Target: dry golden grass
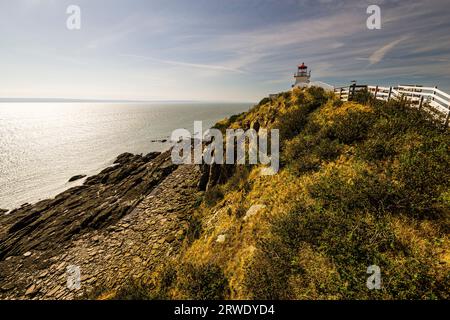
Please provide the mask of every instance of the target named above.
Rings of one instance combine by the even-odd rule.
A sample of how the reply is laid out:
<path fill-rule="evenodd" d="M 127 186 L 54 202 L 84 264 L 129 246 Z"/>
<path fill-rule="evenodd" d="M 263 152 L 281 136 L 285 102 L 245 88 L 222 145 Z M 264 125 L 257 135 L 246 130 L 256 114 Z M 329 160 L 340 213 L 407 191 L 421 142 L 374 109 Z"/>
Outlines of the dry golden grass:
<path fill-rule="evenodd" d="M 203 202 L 194 212 L 202 225 L 200 237 L 192 241 L 187 241 L 174 267 L 192 263 L 199 267 L 213 265 L 221 269 L 227 282 L 225 299 L 275 298 L 298 299 L 449 299 L 450 251 L 448 237 L 450 198 L 448 173 L 440 168 L 441 162 L 448 167 L 449 157 L 441 149 L 450 141 L 448 131 L 442 132 L 435 124 L 430 124 L 414 111 L 402 110 L 392 106 L 365 105 L 355 102 L 336 104 L 333 98 L 317 90 L 294 90 L 272 99 L 265 99 L 248 113 L 220 122 L 217 127 L 243 128 L 258 120 L 262 127 L 297 126 L 299 133 L 284 140 L 282 154 L 302 150 L 305 158 L 287 157 L 283 167 L 275 176 L 259 176 L 260 167 L 254 166 L 245 177 L 235 176 L 227 183 L 218 187 L 224 198 L 211 206 Z M 379 264 L 382 269 L 383 290 L 370 291 L 365 287 L 366 269 L 369 264 Z M 178 269 L 176 280 L 162 286 L 167 298 L 191 298 L 179 284 L 187 281 Z M 329 156 L 320 143 L 325 140 L 337 143 L 336 155 Z M 265 206 L 247 219 L 244 214 L 254 205 Z M 315 165 L 298 171 L 298 161 L 308 160 Z M 156 284 L 167 269 L 162 269 L 154 274 Z M 412 183 L 423 189 L 423 194 L 417 192 Z M 356 136 L 354 130 L 365 130 Z"/>

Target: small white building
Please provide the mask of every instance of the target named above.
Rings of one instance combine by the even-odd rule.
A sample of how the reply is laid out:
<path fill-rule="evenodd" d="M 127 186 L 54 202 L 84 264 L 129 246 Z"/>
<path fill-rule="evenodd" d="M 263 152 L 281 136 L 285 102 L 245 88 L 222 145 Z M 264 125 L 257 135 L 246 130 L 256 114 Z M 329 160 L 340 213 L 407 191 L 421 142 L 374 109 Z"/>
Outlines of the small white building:
<path fill-rule="evenodd" d="M 311 72 L 311 71 L 308 72 L 307 68 L 308 68 L 303 62 L 302 64 L 298 66 L 298 71 L 294 74 L 295 82 L 292 86 L 293 88 L 298 87 L 302 88 L 307 87 L 310 82 Z"/>
<path fill-rule="evenodd" d="M 298 65 L 298 69 L 296 73 L 294 74 L 295 82 L 292 86 L 292 88 L 305 88 L 314 86 L 316 87 L 320 87 L 327 91 L 334 91 L 334 87 L 330 85 L 320 81 L 315 81 L 311 82 L 310 77 L 311 79 L 311 69 L 308 73 L 308 67 L 303 63 L 300 65 Z"/>

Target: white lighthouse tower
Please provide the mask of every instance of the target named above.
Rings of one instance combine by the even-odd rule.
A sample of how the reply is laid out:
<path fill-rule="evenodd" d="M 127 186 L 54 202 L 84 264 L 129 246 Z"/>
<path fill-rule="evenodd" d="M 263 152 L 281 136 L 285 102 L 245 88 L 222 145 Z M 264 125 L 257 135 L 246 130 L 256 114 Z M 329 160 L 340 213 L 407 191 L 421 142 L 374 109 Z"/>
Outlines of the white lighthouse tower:
<path fill-rule="evenodd" d="M 298 66 L 298 72 L 294 74 L 295 82 L 292 86 L 292 88 L 298 87 L 301 88 L 308 87 L 310 83 L 311 71 L 308 72 L 308 70 L 307 66 L 303 63 L 302 64 Z"/>

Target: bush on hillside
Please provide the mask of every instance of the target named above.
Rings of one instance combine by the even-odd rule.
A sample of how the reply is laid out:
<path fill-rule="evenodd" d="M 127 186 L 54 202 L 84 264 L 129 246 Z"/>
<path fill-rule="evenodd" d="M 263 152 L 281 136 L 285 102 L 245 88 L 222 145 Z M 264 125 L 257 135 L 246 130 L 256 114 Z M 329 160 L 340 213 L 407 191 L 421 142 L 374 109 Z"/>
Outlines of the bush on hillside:
<path fill-rule="evenodd" d="M 203 228 L 201 218 L 196 214 L 192 214 L 189 216 L 188 223 L 188 228 L 184 238 L 186 238 L 188 243 L 190 244 L 192 243 L 199 238 L 202 232 Z"/>
<path fill-rule="evenodd" d="M 281 143 L 298 135 L 304 128 L 308 121 L 308 115 L 327 101 L 330 98 L 322 88 L 312 87 L 305 90 L 294 90 L 291 94 L 291 100 L 294 104 L 278 117 L 275 127 L 280 130 L 280 135 Z"/>
<path fill-rule="evenodd" d="M 443 298 L 448 297 L 448 285 L 446 281 L 445 273 L 438 274 L 438 262 L 432 241 L 426 243 L 424 250 L 418 250 L 410 243 L 401 241 L 395 228 L 395 224 L 389 216 L 383 218 L 367 213 L 355 211 L 348 214 L 338 211 L 299 207 L 276 219 L 273 223 L 270 235 L 259 243 L 258 250 L 252 262 L 247 269 L 244 283 L 250 296 L 255 299 L 382 299 Z M 382 271 L 382 290 L 368 290 L 366 286 L 367 275 L 366 270 L 369 265 L 379 265 Z"/>
<path fill-rule="evenodd" d="M 372 96 L 370 92 L 365 88 L 364 89 L 357 92 L 355 94 L 353 98 L 353 101 L 360 103 L 364 105 L 365 105 L 372 101 Z"/>
<path fill-rule="evenodd" d="M 128 279 L 121 287 L 112 298 L 114 300 L 153 300 L 156 298 L 153 294 L 153 292 L 150 287 L 142 282 L 143 281 L 138 280 Z"/>
<path fill-rule="evenodd" d="M 318 136 L 306 135 L 300 135 L 287 142 L 283 150 L 281 158 L 283 165 L 288 165 L 297 176 L 306 172 L 320 169 L 321 161 L 328 161 L 336 159 L 339 155 L 341 150 L 341 146 L 337 140 L 331 140 L 327 138 L 322 139 Z"/>
<path fill-rule="evenodd" d="M 402 197 L 401 205 L 413 212 L 421 212 L 429 217 L 433 216 L 442 210 L 448 209 L 446 204 L 441 202 L 440 197 L 444 192 L 448 191 L 448 184 L 450 177 L 448 166 L 450 162 L 449 143 L 441 139 L 426 140 L 422 145 L 407 150 L 400 155 L 399 160 L 399 165 L 395 168 L 394 175 L 394 179 L 400 181 L 399 192 Z"/>
<path fill-rule="evenodd" d="M 363 167 L 362 168 L 355 166 L 353 176 L 346 174 L 338 169 L 329 172 L 329 174 L 319 175 L 316 179 L 315 183 L 309 185 L 308 190 L 312 197 L 320 201 L 325 208 L 347 212 L 351 212 L 355 210 L 368 210 L 374 212 L 382 212 L 396 207 L 399 201 L 399 197 L 395 190 L 392 180 L 385 176 L 370 171 Z"/>
<path fill-rule="evenodd" d="M 359 111 L 349 110 L 345 115 L 336 116 L 333 120 L 333 124 L 327 128 L 327 135 L 331 140 L 338 139 L 341 143 L 350 144 L 361 141 L 365 139 L 370 129 L 374 122 L 374 116 L 372 113 Z"/>
<path fill-rule="evenodd" d="M 223 299 L 226 297 L 228 290 L 228 281 L 220 267 L 214 264 L 196 265 L 188 263 L 182 265 L 179 271 L 178 281 L 178 287 L 188 299 L 201 300 L 216 300 Z"/>
<path fill-rule="evenodd" d="M 220 185 L 215 185 L 207 190 L 204 195 L 204 201 L 207 206 L 211 207 L 215 205 L 218 202 L 223 199 L 224 195 L 224 194 L 221 189 Z"/>

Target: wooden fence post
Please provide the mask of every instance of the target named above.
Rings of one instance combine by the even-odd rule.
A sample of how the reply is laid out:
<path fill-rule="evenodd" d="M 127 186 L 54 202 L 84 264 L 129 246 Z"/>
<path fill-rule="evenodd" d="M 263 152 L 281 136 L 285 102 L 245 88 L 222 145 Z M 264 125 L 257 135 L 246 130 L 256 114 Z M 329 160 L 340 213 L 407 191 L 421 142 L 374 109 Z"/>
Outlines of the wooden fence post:
<path fill-rule="evenodd" d="M 433 91 L 432 99 L 430 100 L 434 101 L 435 100 L 434 96 L 436 95 L 436 91 Z M 433 87 L 436 89 L 437 89 L 437 86 Z"/>
<path fill-rule="evenodd" d="M 450 105 L 449 107 L 449 111 L 448 111 L 444 125 L 444 127 L 448 127 L 447 126 L 449 122 L 450 116 Z"/>
<path fill-rule="evenodd" d="M 339 100 L 342 100 L 342 93 L 343 89 L 341 86 L 340 91 Z"/>
<path fill-rule="evenodd" d="M 389 89 L 389 91 L 387 101 L 389 102 L 391 98 L 392 92 L 392 88 L 393 90 L 392 85 Z"/>
<path fill-rule="evenodd" d="M 376 85 L 374 96 L 375 101 L 377 99 L 377 95 L 379 87 L 377 86 Z"/>
<path fill-rule="evenodd" d="M 356 87 L 356 81 L 353 85 L 352 84 L 350 88 L 349 86 L 349 93 L 350 91 L 352 92 L 351 97 L 352 98 L 347 100 L 352 101 L 353 101 L 355 95 Z"/>
<path fill-rule="evenodd" d="M 423 104 L 424 98 L 424 96 L 421 96 L 419 104 L 419 111 L 421 109 Z"/>

